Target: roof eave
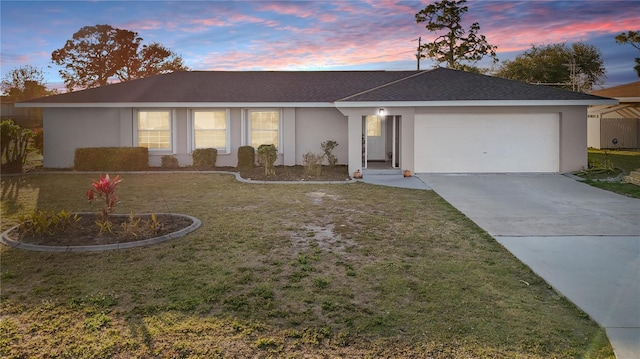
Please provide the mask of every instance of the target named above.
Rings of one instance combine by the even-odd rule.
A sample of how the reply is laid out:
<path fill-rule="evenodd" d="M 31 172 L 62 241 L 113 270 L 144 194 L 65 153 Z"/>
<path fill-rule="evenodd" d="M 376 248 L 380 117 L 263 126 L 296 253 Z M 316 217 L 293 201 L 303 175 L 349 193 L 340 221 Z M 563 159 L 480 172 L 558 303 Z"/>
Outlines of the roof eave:
<path fill-rule="evenodd" d="M 489 107 L 504 106 L 508 107 L 521 106 L 578 106 L 601 105 L 609 105 L 618 104 L 618 100 L 612 99 L 592 99 L 588 100 L 473 100 L 451 101 L 337 101 L 335 106 L 340 108 L 369 107 L 373 106 L 380 107 L 473 107 Z"/>
<path fill-rule="evenodd" d="M 347 108 L 379 106 L 392 107 L 488 107 L 505 106 L 509 107 L 518 106 L 578 106 L 601 105 L 615 105 L 620 102 L 616 99 L 589 99 L 587 100 L 475 100 L 453 101 L 347 101 L 325 102 L 130 102 L 102 103 L 39 103 L 35 102 L 17 103 L 15 107 L 28 108 L 176 108 L 180 107 L 195 108 L 215 108 L 219 107 L 230 108 L 246 108 L 267 107 L 290 108 L 305 108 L 332 107 Z"/>
<path fill-rule="evenodd" d="M 15 107 L 34 108 L 181 108 L 215 108 L 222 107 L 226 108 L 269 107 L 289 108 L 312 107 L 335 107 L 334 102 L 127 102 L 105 103 L 39 103 L 18 103 Z"/>

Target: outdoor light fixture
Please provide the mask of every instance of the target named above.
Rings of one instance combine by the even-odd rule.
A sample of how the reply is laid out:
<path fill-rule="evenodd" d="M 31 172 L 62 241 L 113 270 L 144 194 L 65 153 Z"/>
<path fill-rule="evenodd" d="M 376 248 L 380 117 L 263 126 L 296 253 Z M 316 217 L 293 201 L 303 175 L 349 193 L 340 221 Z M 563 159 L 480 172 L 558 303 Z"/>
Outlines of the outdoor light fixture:
<path fill-rule="evenodd" d="M 380 108 L 378 112 L 378 113 L 380 116 L 384 116 L 386 111 L 385 110 L 384 108 Z"/>

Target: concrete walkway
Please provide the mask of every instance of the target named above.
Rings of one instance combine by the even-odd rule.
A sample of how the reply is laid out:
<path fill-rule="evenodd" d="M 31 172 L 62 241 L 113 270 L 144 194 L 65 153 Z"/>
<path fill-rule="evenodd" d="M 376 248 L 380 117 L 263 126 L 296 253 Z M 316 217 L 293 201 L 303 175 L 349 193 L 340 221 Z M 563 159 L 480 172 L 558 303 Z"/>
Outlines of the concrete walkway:
<path fill-rule="evenodd" d="M 640 199 L 633 199 L 595 188 L 561 175 L 507 175 L 503 174 L 449 175 L 419 174 L 418 178 L 495 238 L 507 249 L 556 289 L 588 314 L 605 329 L 618 359 L 640 359 Z"/>

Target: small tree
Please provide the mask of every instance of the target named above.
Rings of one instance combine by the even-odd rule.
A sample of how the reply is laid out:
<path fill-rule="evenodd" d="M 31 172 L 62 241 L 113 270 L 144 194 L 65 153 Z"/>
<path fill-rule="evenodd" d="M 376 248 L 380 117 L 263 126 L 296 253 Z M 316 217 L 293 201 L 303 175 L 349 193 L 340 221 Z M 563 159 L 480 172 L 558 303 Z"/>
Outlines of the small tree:
<path fill-rule="evenodd" d="M 0 141 L 2 164 L 3 171 L 8 172 L 22 172 L 27 157 L 29 142 L 33 136 L 33 131 L 26 129 L 24 129 L 17 125 L 11 120 L 3 120 L 0 125 Z"/>
<path fill-rule="evenodd" d="M 428 31 L 436 33 L 444 30 L 446 32 L 436 37 L 433 42 L 422 44 L 418 49 L 419 58 L 429 57 L 439 63 L 445 63 L 450 68 L 464 70 L 472 68 L 462 62 L 476 63 L 487 55 L 493 58 L 494 63 L 497 62 L 496 53 L 497 46 L 490 45 L 487 41 L 485 36 L 479 34 L 480 26 L 478 22 L 473 23 L 467 32 L 462 28 L 461 21 L 462 14 L 468 12 L 468 7 L 463 5 L 467 0 L 443 0 L 429 5 L 415 15 L 416 23 L 425 23 Z"/>
<path fill-rule="evenodd" d="M 274 164 L 277 158 L 277 150 L 275 146 L 271 144 L 272 145 L 260 145 L 258 148 L 258 160 L 261 165 L 264 166 L 265 172 L 265 176 L 269 177 L 270 176 L 275 175 L 275 169 Z"/>
<path fill-rule="evenodd" d="M 337 162 L 337 159 L 335 155 L 333 155 L 333 149 L 335 149 L 338 145 L 337 141 L 329 140 L 328 141 L 322 142 L 321 145 L 323 151 L 329 165 L 330 166 L 335 166 Z"/>

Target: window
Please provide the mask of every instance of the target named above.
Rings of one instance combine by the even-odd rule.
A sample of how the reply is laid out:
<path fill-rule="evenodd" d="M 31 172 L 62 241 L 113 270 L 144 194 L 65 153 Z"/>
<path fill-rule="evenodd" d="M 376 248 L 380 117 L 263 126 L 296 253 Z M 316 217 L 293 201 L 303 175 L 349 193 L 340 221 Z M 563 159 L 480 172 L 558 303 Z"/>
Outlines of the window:
<path fill-rule="evenodd" d="M 159 150 L 172 150 L 171 131 L 171 110 L 161 110 L 159 111 L 138 111 L 138 126 L 137 130 L 138 134 L 138 146 L 143 147 L 147 147 L 150 151 Z"/>
<path fill-rule="evenodd" d="M 375 115 L 371 115 L 366 117 L 367 135 L 368 136 L 381 136 L 381 120 L 380 116 Z"/>
<path fill-rule="evenodd" d="M 193 132 L 193 149 L 204 148 L 215 148 L 221 151 L 228 152 L 228 136 L 227 132 L 228 124 L 228 118 L 227 111 L 223 110 L 192 110 Z"/>
<path fill-rule="evenodd" d="M 249 111 L 250 131 L 250 145 L 256 149 L 261 145 L 266 144 L 273 144 L 277 148 L 279 148 L 279 133 L 280 111 L 274 110 L 276 111 Z"/>

